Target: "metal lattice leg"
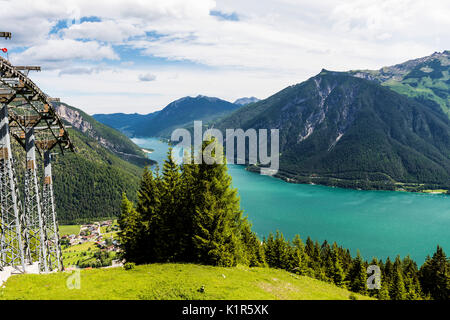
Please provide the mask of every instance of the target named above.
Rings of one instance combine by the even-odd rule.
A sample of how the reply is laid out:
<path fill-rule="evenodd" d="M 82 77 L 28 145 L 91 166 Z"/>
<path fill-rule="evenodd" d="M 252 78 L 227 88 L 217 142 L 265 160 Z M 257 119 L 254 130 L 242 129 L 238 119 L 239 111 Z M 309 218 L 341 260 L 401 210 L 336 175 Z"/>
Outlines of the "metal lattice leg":
<path fill-rule="evenodd" d="M 40 270 L 47 272 L 49 271 L 47 261 L 45 258 L 47 255 L 47 251 L 45 239 L 44 224 L 41 211 L 40 195 L 36 169 L 36 156 L 34 130 L 31 128 L 27 130 L 25 140 L 26 156 L 25 187 L 24 192 L 25 196 L 24 211 L 24 244 L 27 263 L 31 264 L 36 261 L 39 261 Z"/>
<path fill-rule="evenodd" d="M 59 239 L 59 232 L 57 223 L 55 207 L 54 203 L 53 186 L 52 178 L 51 157 L 50 151 L 45 151 L 44 156 L 44 176 L 43 199 L 43 215 L 45 228 L 46 240 L 48 251 L 48 263 L 50 270 L 55 270 L 53 269 L 62 270 L 63 268 L 62 257 Z"/>
<path fill-rule="evenodd" d="M 8 109 L 5 104 L 0 111 L 0 189 L 1 197 L 1 242 L 0 246 L 1 250 L 1 265 L 6 266 L 12 266 L 20 272 L 25 272 L 25 262 L 24 255 L 21 232 L 21 222 L 19 210 L 18 192 L 16 185 L 11 147 L 11 143 L 9 131 Z"/>

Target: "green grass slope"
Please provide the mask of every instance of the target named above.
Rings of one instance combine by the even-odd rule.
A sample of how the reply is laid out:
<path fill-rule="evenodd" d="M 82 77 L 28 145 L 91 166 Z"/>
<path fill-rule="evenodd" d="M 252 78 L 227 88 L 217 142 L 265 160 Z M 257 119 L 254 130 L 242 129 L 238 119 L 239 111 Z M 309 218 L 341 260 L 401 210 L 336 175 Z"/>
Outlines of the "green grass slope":
<path fill-rule="evenodd" d="M 67 272 L 42 275 L 16 275 L 9 278 L 4 288 L 0 288 L 0 299 L 33 299 L 46 300 L 55 299 L 68 300 L 72 299 L 91 300 L 135 299 L 148 300 L 178 300 L 182 299 L 193 300 L 245 300 L 250 299 L 273 300 L 344 300 L 349 299 L 350 292 L 336 286 L 307 277 L 294 275 L 285 271 L 266 268 L 248 268 L 244 267 L 228 268 L 195 265 L 191 264 L 154 264 L 137 266 L 131 270 L 125 270 L 121 268 L 93 269 L 81 271 L 80 279 L 81 289 L 68 289 L 66 285 L 67 280 L 71 273 Z M 370 299 L 369 297 L 353 294 L 359 299 Z M 204 292 L 198 290 L 203 286 Z"/>
<path fill-rule="evenodd" d="M 79 234 L 81 225 L 59 225 L 59 232 L 60 236 L 73 234 L 75 235 Z"/>

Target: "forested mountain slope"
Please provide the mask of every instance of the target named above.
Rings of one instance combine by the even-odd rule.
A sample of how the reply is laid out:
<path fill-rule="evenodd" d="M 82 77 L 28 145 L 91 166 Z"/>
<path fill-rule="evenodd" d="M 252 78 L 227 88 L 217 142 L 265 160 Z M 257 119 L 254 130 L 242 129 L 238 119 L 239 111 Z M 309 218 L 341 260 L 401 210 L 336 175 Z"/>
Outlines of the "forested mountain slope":
<path fill-rule="evenodd" d="M 146 158 L 144 153 L 134 143 L 121 133 L 100 123 L 80 110 L 61 103 L 56 109 L 66 123 L 73 127 L 68 128 L 69 134 L 75 146 L 75 153 L 66 152 L 63 156 L 58 148 L 54 149 L 53 164 L 54 189 L 58 219 L 61 224 L 80 222 L 96 219 L 100 217 L 111 217 L 119 215 L 121 196 L 124 191 L 134 200 L 143 166 L 154 162 Z M 16 168 L 19 183 L 23 189 L 23 181 L 24 163 L 16 162 Z M 16 155 L 25 152 L 14 142 L 14 151 Z M 42 170 L 42 158 L 38 155 L 39 170 Z"/>

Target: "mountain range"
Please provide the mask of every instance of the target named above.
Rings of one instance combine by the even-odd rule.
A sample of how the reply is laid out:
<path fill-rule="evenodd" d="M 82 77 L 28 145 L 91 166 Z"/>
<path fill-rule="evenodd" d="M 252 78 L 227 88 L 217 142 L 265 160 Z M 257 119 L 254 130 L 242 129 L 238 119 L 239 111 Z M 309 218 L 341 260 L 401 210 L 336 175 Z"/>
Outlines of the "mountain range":
<path fill-rule="evenodd" d="M 449 50 L 377 70 L 353 70 L 346 72 L 336 72 L 323 70 L 317 75 L 301 83 L 289 87 L 263 100 L 258 101 L 245 98 L 232 104 L 219 99 L 200 96 L 193 98 L 188 97 L 175 101 L 162 110 L 145 116 L 129 115 L 94 115 L 96 119 L 131 135 L 168 137 L 175 127 L 191 127 L 193 120 L 203 120 L 219 129 L 234 128 L 250 129 L 278 128 L 280 132 L 280 169 L 277 176 L 291 182 L 313 183 L 364 189 L 401 189 L 414 191 L 439 188 L 450 189 L 450 124 L 449 120 L 450 66 Z M 258 166 L 250 166 L 249 170 L 259 171 Z"/>
<path fill-rule="evenodd" d="M 196 97 L 184 97 L 173 102 L 160 111 L 145 115 L 131 114 L 96 114 L 92 116 L 97 120 L 116 129 L 120 130 L 130 136 L 139 137 L 147 137 L 151 136 L 164 137 L 170 137 L 171 133 L 174 129 L 188 126 L 192 124 L 194 120 L 201 120 L 206 124 L 229 114 L 240 107 L 241 105 L 228 102 L 218 98 L 199 95 Z"/>
<path fill-rule="evenodd" d="M 217 129 L 234 128 L 250 129 L 277 128 L 280 132 L 280 169 L 278 176 L 293 182 L 315 183 L 369 189 L 417 188 L 419 184 L 427 184 L 433 187 L 450 187 L 450 121 L 442 111 L 399 94 L 376 82 L 356 77 L 349 73 L 323 70 L 319 74 L 301 83 L 287 88 L 264 100 L 242 108 L 215 124 Z"/>

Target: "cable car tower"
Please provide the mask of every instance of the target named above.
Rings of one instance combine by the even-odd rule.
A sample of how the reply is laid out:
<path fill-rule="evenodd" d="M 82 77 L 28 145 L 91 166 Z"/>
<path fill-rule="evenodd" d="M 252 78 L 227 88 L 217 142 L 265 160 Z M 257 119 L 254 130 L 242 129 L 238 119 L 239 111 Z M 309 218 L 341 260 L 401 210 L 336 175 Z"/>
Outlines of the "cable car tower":
<path fill-rule="evenodd" d="M 66 151 L 74 151 L 74 147 L 63 123 L 57 114 L 52 104 L 60 99 L 52 99 L 40 90 L 28 77 L 29 71 L 40 71 L 40 66 L 13 66 L 10 61 L 0 56 L 0 272 L 13 272 L 24 273 L 28 271 L 50 272 L 63 269 L 57 220 L 55 209 L 51 163 L 52 152 L 56 147 L 62 155 Z M 24 180 L 22 184 L 18 183 L 16 169 L 20 168 L 18 160 L 21 156 Z M 11 39 L 11 32 L 0 32 L 0 38 Z M 16 147 L 11 143 L 12 138 L 17 142 Z M 43 162 L 44 168 L 39 169 L 38 164 Z M 2 52 L 8 52 L 3 47 Z M 23 189 L 19 189 L 23 184 Z"/>

